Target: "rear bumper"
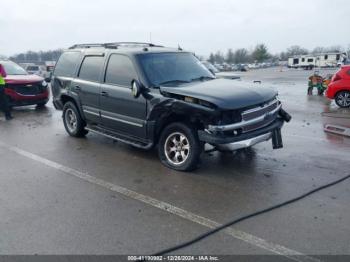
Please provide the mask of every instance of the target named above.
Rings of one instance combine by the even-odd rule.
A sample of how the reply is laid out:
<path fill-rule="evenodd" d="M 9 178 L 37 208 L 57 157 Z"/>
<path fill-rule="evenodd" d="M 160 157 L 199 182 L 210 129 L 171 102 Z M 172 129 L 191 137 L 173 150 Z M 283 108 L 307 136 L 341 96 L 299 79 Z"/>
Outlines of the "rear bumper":
<path fill-rule="evenodd" d="M 232 151 L 238 149 L 250 147 L 258 143 L 264 142 L 270 140 L 272 137 L 273 143 L 273 148 L 275 149 L 283 147 L 281 134 L 280 130 L 284 124 L 285 120 L 279 117 L 275 121 L 266 127 L 236 136 L 226 136 L 219 133 L 210 133 L 206 131 L 200 130 L 198 132 L 199 140 L 206 143 L 213 145 L 219 149 Z"/>

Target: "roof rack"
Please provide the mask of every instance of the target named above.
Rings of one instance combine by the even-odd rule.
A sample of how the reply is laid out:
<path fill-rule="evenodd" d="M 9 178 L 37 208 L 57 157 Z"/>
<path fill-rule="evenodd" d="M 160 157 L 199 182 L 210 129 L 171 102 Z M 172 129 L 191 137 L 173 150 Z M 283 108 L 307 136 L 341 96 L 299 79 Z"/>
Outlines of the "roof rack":
<path fill-rule="evenodd" d="M 104 44 L 102 43 L 98 44 L 100 43 L 96 43 L 92 44 L 77 44 L 70 47 L 69 48 L 69 49 L 84 48 L 102 47 L 104 47 Z"/>
<path fill-rule="evenodd" d="M 85 44 L 77 44 L 70 47 L 69 49 L 84 48 L 91 48 L 98 47 L 107 48 L 111 48 L 116 49 L 121 46 L 134 47 L 164 47 L 160 45 L 156 45 L 152 43 L 138 42 L 114 42 L 112 43 L 103 43 Z"/>

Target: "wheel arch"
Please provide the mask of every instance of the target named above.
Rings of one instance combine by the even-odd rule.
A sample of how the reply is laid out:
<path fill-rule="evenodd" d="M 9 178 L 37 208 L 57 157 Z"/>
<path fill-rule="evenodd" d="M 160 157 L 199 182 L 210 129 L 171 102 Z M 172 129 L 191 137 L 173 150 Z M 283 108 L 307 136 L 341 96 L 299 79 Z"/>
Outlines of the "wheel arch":
<path fill-rule="evenodd" d="M 63 108 L 64 106 L 67 102 L 72 102 L 77 108 L 80 114 L 80 115 L 85 122 L 85 116 L 84 114 L 81 106 L 76 99 L 66 94 L 62 94 L 60 98 L 60 100 L 62 104 Z"/>

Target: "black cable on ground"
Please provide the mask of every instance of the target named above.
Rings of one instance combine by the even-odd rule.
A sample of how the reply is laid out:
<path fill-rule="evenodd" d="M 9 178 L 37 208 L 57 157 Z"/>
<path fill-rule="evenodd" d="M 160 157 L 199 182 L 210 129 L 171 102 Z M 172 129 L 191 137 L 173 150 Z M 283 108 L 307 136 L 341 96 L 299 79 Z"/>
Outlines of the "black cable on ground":
<path fill-rule="evenodd" d="M 286 201 L 281 203 L 259 211 L 249 214 L 229 222 L 207 232 L 194 238 L 194 239 L 187 241 L 170 248 L 163 250 L 150 256 L 161 256 L 166 254 L 172 252 L 179 250 L 194 244 L 220 231 L 224 229 L 240 222 L 248 219 L 268 212 L 282 207 L 302 199 L 310 195 L 327 188 L 337 184 L 345 180 L 350 178 L 350 174 L 344 177 L 335 181 L 319 187 L 292 199 Z"/>

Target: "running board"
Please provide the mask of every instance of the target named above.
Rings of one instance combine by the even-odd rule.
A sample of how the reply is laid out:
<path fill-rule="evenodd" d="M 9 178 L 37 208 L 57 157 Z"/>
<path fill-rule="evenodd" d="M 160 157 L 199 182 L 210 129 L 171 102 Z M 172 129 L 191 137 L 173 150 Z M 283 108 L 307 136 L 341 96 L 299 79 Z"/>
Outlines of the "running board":
<path fill-rule="evenodd" d="M 129 138 L 124 135 L 119 134 L 102 128 L 97 126 L 89 126 L 85 127 L 85 129 L 91 132 L 110 138 L 114 140 L 122 142 L 133 146 L 138 148 L 145 149 L 150 149 L 153 145 L 153 143 L 145 143 L 133 140 Z"/>

